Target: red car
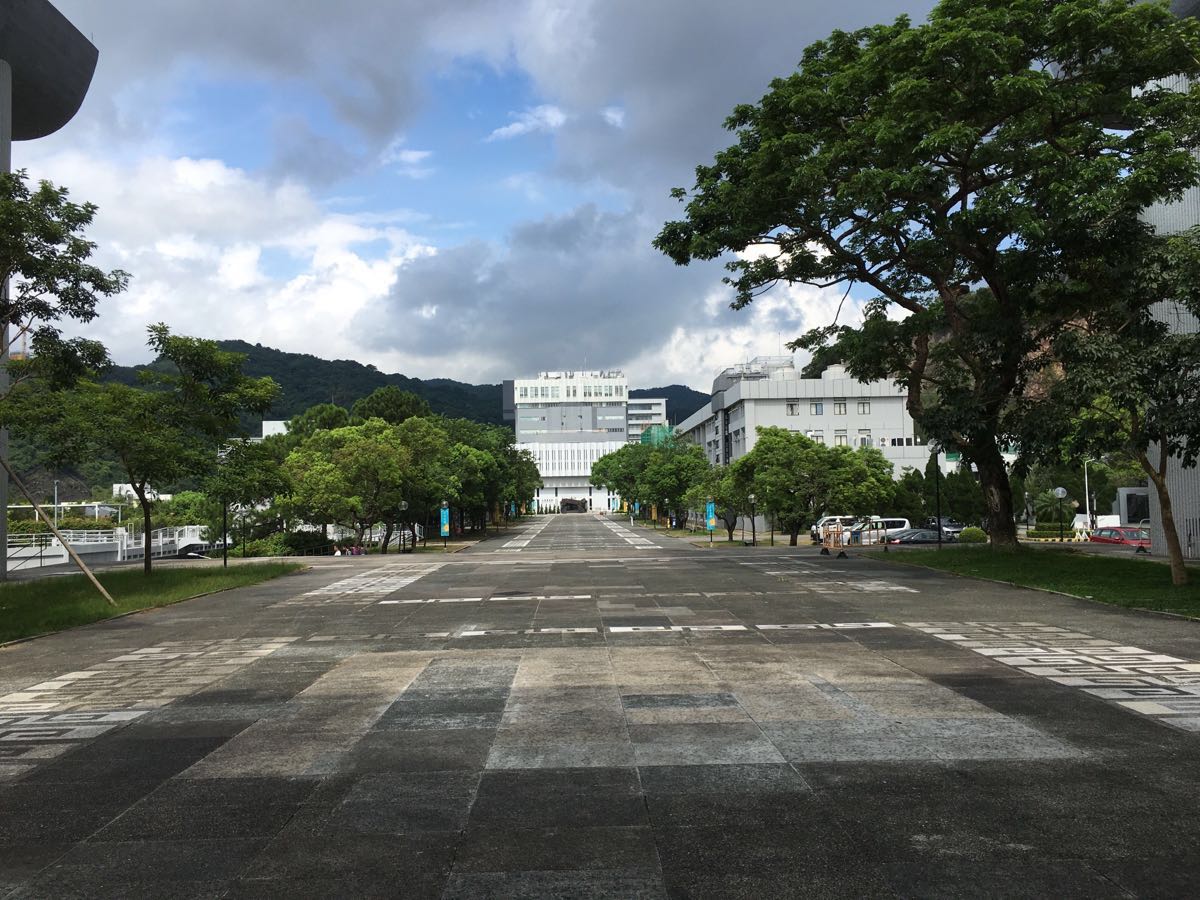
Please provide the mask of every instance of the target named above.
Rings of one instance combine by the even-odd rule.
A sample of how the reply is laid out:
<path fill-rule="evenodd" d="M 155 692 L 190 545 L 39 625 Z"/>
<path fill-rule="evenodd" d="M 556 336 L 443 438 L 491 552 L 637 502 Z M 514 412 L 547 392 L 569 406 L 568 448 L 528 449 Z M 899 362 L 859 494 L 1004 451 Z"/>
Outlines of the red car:
<path fill-rule="evenodd" d="M 1090 542 L 1148 548 L 1151 544 L 1148 530 L 1136 527 L 1122 526 L 1101 528 L 1092 532 L 1089 538 Z"/>

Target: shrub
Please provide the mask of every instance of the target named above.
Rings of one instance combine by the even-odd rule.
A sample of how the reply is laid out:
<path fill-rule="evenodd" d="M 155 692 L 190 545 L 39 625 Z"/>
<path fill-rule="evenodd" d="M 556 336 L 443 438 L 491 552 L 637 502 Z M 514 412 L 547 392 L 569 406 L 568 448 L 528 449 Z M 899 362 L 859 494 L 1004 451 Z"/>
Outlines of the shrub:
<path fill-rule="evenodd" d="M 1031 538 L 1052 538 L 1057 540 L 1061 534 L 1056 526 L 1049 528 L 1036 528 L 1028 531 L 1027 536 Z M 1075 535 L 1075 529 L 1069 525 L 1063 527 L 1062 536 L 1066 539 L 1072 539 Z"/>
<path fill-rule="evenodd" d="M 987 534 L 980 528 L 972 526 L 963 529 L 958 539 L 960 543 L 969 543 L 973 544 L 986 543 L 988 539 Z"/>

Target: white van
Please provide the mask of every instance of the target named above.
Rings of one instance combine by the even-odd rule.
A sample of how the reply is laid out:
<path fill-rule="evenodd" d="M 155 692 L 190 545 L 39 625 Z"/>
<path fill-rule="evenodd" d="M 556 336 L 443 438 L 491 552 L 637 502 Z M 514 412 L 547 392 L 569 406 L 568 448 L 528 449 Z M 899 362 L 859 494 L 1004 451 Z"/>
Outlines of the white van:
<path fill-rule="evenodd" d="M 886 535 L 890 537 L 901 531 L 908 530 L 912 528 L 910 521 L 905 518 L 884 518 L 878 521 L 881 521 Z"/>
<path fill-rule="evenodd" d="M 901 531 L 907 530 L 912 528 L 910 521 L 905 518 L 885 518 L 877 516 L 870 516 L 857 521 L 851 530 L 858 531 L 866 530 L 878 535 L 880 532 L 884 536 L 889 537 Z"/>

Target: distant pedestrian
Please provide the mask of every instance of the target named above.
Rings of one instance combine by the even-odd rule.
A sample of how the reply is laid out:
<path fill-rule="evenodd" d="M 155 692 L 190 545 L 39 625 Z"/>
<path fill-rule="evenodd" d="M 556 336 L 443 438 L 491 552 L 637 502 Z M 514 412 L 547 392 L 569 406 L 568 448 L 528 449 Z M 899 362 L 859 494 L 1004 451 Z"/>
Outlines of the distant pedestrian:
<path fill-rule="evenodd" d="M 342 551 L 339 545 L 334 544 L 333 556 L 339 557 L 342 555 Z"/>

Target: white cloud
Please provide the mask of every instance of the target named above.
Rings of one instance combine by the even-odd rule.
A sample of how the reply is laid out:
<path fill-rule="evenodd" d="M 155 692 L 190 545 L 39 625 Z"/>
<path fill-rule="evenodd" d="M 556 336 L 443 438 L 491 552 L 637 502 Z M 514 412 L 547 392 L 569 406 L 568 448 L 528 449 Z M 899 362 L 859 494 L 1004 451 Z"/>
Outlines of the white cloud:
<path fill-rule="evenodd" d="M 605 108 L 601 111 L 601 115 L 605 122 L 616 128 L 623 128 L 625 124 L 625 110 L 619 107 L 611 106 Z"/>
<path fill-rule="evenodd" d="M 55 179 L 71 185 L 73 194 L 96 203 L 100 210 L 87 236 L 99 245 L 93 261 L 105 268 L 123 268 L 133 275 L 128 293 L 101 302 L 98 318 L 86 326 L 86 334 L 105 343 L 120 363 L 146 362 L 145 326 L 163 320 L 178 333 L 217 339 L 235 338 L 329 358 L 355 358 L 361 355 L 361 337 L 349 323 L 357 310 L 387 293 L 400 266 L 434 250 L 395 222 L 404 216 L 363 216 L 328 212 L 306 189 L 291 184 L 275 185 L 213 160 L 151 158 L 127 165 L 67 154 L 41 162 Z"/>
<path fill-rule="evenodd" d="M 435 170 L 430 166 L 424 164 L 433 154 L 430 150 L 417 150 L 405 147 L 403 138 L 397 138 L 384 150 L 380 157 L 380 165 L 391 168 L 400 175 L 416 179 L 429 177 Z"/>
<path fill-rule="evenodd" d="M 516 120 L 508 125 L 496 129 L 486 137 L 486 141 L 505 140 L 533 133 L 547 133 L 559 130 L 567 121 L 567 115 L 558 107 L 551 105 L 538 105 L 519 114 L 509 114 Z"/>

